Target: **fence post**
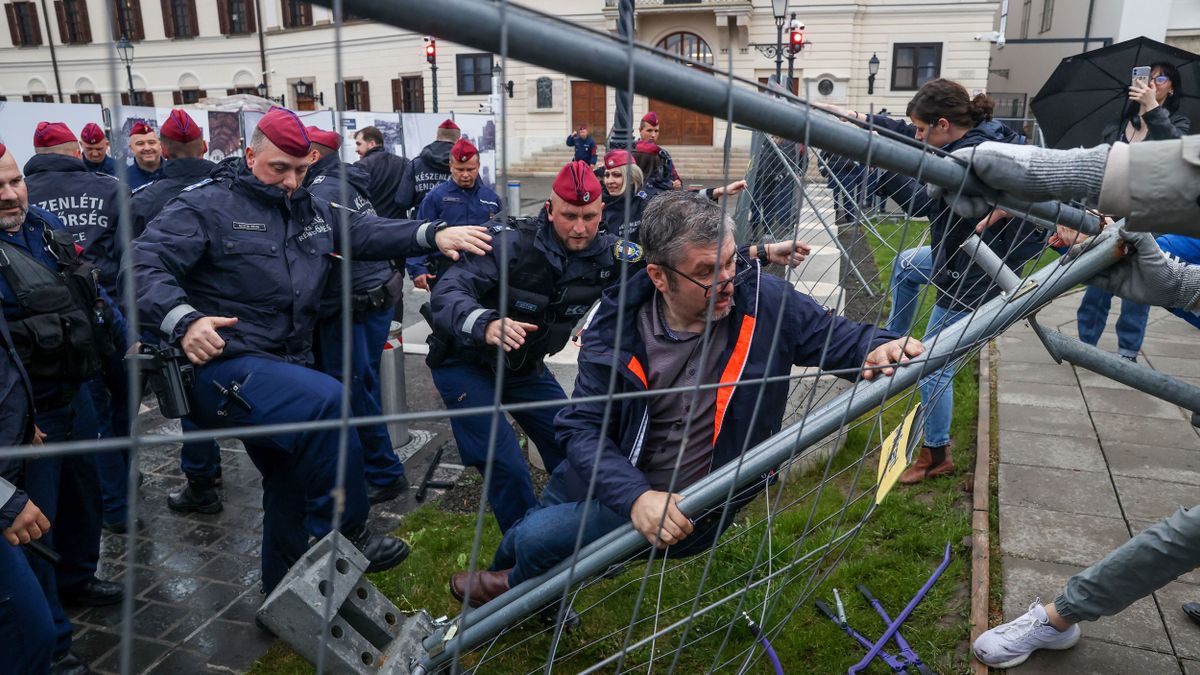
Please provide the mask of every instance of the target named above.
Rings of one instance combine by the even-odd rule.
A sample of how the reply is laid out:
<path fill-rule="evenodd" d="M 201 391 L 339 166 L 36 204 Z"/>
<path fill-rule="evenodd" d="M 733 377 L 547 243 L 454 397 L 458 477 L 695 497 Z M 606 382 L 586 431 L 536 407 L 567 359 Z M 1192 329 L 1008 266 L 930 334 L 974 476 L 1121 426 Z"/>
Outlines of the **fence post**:
<path fill-rule="evenodd" d="M 391 325 L 387 342 L 383 347 L 380 371 L 382 398 L 381 405 L 383 414 L 391 416 L 407 411 L 402 324 L 394 321 Z M 411 438 L 407 421 L 399 420 L 388 423 L 388 432 L 394 449 L 407 445 Z"/>

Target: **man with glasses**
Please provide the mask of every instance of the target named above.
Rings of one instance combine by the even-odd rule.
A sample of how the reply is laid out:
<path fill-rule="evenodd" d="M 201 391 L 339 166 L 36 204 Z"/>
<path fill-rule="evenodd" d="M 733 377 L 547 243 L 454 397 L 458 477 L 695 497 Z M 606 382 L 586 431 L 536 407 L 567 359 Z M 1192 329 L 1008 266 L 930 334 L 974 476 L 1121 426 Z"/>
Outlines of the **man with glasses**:
<path fill-rule="evenodd" d="M 733 499 L 730 513 L 682 514 L 677 505 L 682 490 L 779 431 L 787 403 L 792 365 L 840 370 L 845 378 L 890 376 L 896 364 L 925 351 L 921 342 L 839 316 L 748 259 L 755 251 L 735 250 L 732 221 L 719 204 L 686 192 L 667 192 L 647 205 L 640 230 L 647 268 L 629 279 L 622 295 L 619 288 L 607 289 L 583 330 L 574 398 L 556 418 L 557 439 L 566 455 L 544 490 L 540 505 L 507 530 L 489 570 L 454 574 L 449 584 L 453 595 L 477 607 L 570 557 L 578 544 L 584 546 L 630 521 L 648 542 L 674 556 L 692 555 L 710 547 L 734 518 L 732 511 L 751 500 L 768 478 Z M 775 244 L 768 257 L 776 263 Z M 782 242 L 784 256 L 792 242 Z"/>

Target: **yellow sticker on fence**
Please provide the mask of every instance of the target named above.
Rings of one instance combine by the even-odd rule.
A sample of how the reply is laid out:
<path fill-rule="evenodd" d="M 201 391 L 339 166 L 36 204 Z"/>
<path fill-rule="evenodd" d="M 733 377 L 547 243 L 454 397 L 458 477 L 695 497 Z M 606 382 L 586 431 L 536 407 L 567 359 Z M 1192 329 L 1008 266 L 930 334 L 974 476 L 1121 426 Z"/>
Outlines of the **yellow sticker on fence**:
<path fill-rule="evenodd" d="M 910 446 L 911 431 L 920 406 L 914 406 L 898 427 L 892 431 L 881 446 L 879 466 L 877 473 L 877 483 L 878 487 L 875 501 L 876 505 L 880 504 L 893 487 L 907 466 L 907 451 Z"/>

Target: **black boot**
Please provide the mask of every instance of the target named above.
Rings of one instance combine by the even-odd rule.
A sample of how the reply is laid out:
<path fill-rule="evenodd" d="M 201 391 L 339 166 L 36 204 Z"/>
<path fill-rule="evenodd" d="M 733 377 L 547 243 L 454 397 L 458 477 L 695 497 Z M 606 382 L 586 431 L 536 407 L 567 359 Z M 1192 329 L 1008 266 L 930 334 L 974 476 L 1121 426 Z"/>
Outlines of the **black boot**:
<path fill-rule="evenodd" d="M 346 537 L 361 551 L 368 560 L 369 564 L 366 571 L 372 573 L 390 569 L 398 565 L 406 559 L 410 552 L 410 548 L 405 541 L 391 536 L 372 534 L 365 525 L 360 525 L 342 532 Z"/>
<path fill-rule="evenodd" d="M 168 497 L 168 506 L 171 510 L 179 512 L 192 512 L 210 514 L 214 514 L 222 511 L 223 507 L 220 497 L 211 479 L 190 479 L 182 491 L 171 493 Z"/>

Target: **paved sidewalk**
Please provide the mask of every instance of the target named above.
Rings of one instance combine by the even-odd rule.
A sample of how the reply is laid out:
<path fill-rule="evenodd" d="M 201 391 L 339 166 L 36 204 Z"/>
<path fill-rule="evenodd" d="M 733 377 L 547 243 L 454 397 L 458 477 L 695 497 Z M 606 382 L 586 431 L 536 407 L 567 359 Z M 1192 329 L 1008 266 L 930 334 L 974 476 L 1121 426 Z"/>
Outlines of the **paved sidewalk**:
<path fill-rule="evenodd" d="M 998 339 L 999 465 L 1000 544 L 1003 557 L 1004 613 L 1006 621 L 1024 613 L 1037 596 L 1045 603 L 1056 597 L 1072 574 L 1094 563 L 1134 534 L 1182 507 L 1200 505 L 1200 435 L 1190 423 L 1190 414 L 1175 406 L 1089 372 L 1053 362 L 1028 325 L 1015 326 Z M 1113 617 L 1081 625 L 1084 638 L 1074 649 L 1063 652 L 1037 652 L 1017 673 L 1185 673 L 1200 673 L 1200 630 L 1179 610 L 1182 602 L 1200 600 L 1200 572 L 1193 572 Z M 1139 362 L 1200 384 L 1200 361 L 1195 360 L 1198 334 L 1195 328 L 1161 309 L 1153 309 Z M 1038 315 L 1040 323 L 1075 337 L 1075 312 L 1082 294 L 1074 293 L 1057 300 Z M 1108 329 L 1098 346 L 1115 353 L 1114 325 L 1120 301 L 1115 301 Z"/>

